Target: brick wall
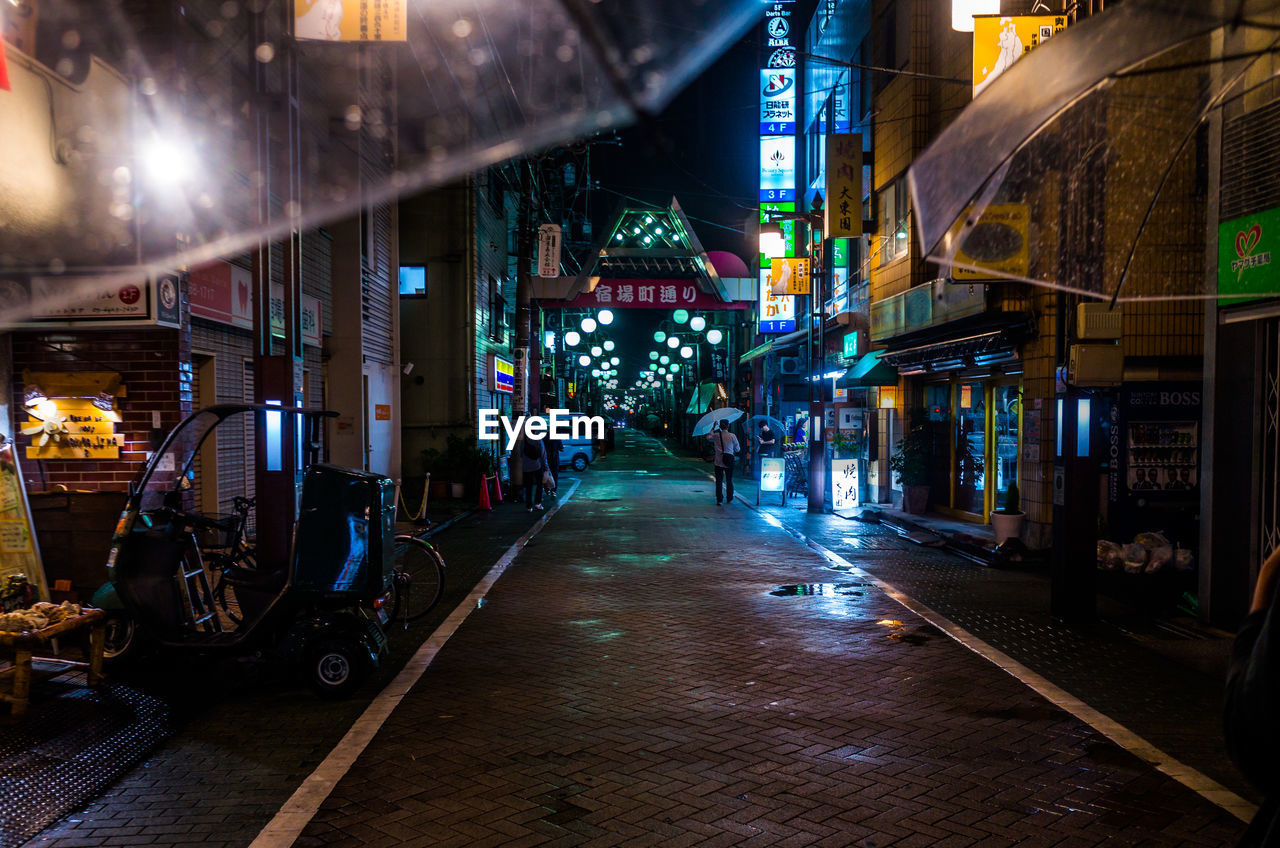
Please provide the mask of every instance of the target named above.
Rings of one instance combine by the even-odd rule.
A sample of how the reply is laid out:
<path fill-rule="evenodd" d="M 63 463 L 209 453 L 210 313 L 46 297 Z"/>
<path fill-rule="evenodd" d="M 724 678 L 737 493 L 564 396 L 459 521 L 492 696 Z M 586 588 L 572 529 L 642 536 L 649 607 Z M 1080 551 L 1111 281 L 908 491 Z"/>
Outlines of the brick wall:
<path fill-rule="evenodd" d="M 128 393 L 117 402 L 123 420 L 115 429 L 125 437 L 119 460 L 24 460 L 23 469 L 29 491 L 49 490 L 60 484 L 71 490 L 94 491 L 125 491 L 151 448 L 150 439 L 153 412 L 160 412 L 160 427 L 167 432 L 191 411 L 190 334 L 174 329 L 126 329 L 107 332 L 16 332 L 12 334 L 15 409 L 21 409 L 22 371 L 118 371 Z M 19 435 L 19 445 L 31 444 L 29 437 Z M 15 415 L 22 422 L 26 416 Z"/>

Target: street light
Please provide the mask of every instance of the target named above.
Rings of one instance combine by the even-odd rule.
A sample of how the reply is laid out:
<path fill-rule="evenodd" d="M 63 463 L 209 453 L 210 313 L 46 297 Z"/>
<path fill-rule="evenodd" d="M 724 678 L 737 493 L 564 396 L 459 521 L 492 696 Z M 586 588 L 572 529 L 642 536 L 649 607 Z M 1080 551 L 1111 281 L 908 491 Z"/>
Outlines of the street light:
<path fill-rule="evenodd" d="M 760 253 L 770 259 L 784 257 L 786 250 L 785 241 L 781 225 L 775 222 L 761 224 L 759 234 L 759 243 Z"/>
<path fill-rule="evenodd" d="M 660 343 L 664 342 L 667 337 L 665 331 L 659 330 L 655 332 L 653 337 L 655 342 Z"/>
<path fill-rule="evenodd" d="M 708 342 L 713 345 L 719 344 L 723 339 L 723 333 L 718 329 L 714 329 L 708 331 L 706 337 Z"/>
<path fill-rule="evenodd" d="M 674 349 L 678 348 L 680 345 L 680 341 L 678 337 L 674 336 L 667 337 L 667 344 L 669 348 Z"/>
<path fill-rule="evenodd" d="M 576 346 L 581 340 L 580 334 L 576 331 L 570 331 L 564 333 L 564 342 L 566 346 L 571 347 Z"/>
<path fill-rule="evenodd" d="M 690 329 L 695 332 L 700 332 L 704 330 L 706 326 L 706 319 L 701 316 L 694 316 L 689 323 Z"/>
<path fill-rule="evenodd" d="M 620 364 L 620 358 L 616 356 L 610 358 L 610 364 L 616 366 Z"/>
<path fill-rule="evenodd" d="M 604 350 L 609 351 L 613 351 L 616 346 L 614 340 L 606 340 L 603 344 Z"/>
<path fill-rule="evenodd" d="M 659 353 L 656 351 L 649 351 L 649 358 L 652 360 L 659 360 Z"/>
<path fill-rule="evenodd" d="M 685 359 L 688 359 L 692 357 L 694 352 L 690 346 L 682 346 L 679 352 L 681 357 Z"/>
<path fill-rule="evenodd" d="M 597 328 L 597 323 L 592 317 L 586 317 L 582 319 L 580 326 L 582 331 L 589 334 L 595 332 Z"/>
<path fill-rule="evenodd" d="M 597 345 L 590 348 L 590 353 L 592 357 L 599 357 L 603 354 L 603 349 Z"/>
<path fill-rule="evenodd" d="M 606 326 L 612 323 L 614 319 L 614 315 L 611 310 L 605 309 L 599 312 L 597 317 L 600 324 Z"/>
<path fill-rule="evenodd" d="M 666 355 L 661 355 L 658 360 L 662 365 L 667 365 L 670 361 L 670 357 Z"/>
<path fill-rule="evenodd" d="M 578 361 L 580 366 L 585 367 L 589 366 L 591 363 L 591 358 L 585 354 L 580 356 Z"/>
<path fill-rule="evenodd" d="M 685 324 L 689 319 L 689 314 L 687 310 L 683 309 L 677 309 L 673 314 L 673 320 L 678 324 Z"/>

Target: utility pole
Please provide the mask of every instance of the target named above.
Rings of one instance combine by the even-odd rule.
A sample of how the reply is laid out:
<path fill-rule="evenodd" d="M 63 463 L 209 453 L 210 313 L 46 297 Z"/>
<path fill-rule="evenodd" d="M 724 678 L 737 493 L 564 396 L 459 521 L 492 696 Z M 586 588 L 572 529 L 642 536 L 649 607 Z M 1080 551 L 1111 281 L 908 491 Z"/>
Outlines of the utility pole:
<path fill-rule="evenodd" d="M 826 479 L 825 468 L 824 381 L 821 376 L 825 371 L 823 295 L 823 282 L 830 272 L 833 255 L 832 239 L 824 238 L 818 248 L 821 252 L 821 269 L 811 269 L 808 324 L 809 360 L 807 371 L 809 402 L 810 437 L 808 441 L 809 460 L 808 479 L 808 513 L 825 513 L 825 491 Z M 810 219 L 810 234 L 815 223 Z"/>
<path fill-rule="evenodd" d="M 531 176 L 532 163 L 526 159 L 521 165 L 520 209 L 518 218 L 515 341 L 514 357 L 515 361 L 515 384 L 513 396 L 513 411 L 516 416 L 527 414 L 530 408 L 529 397 L 534 388 L 528 370 L 531 327 L 531 280 L 530 271 L 532 247 L 533 191 Z"/>

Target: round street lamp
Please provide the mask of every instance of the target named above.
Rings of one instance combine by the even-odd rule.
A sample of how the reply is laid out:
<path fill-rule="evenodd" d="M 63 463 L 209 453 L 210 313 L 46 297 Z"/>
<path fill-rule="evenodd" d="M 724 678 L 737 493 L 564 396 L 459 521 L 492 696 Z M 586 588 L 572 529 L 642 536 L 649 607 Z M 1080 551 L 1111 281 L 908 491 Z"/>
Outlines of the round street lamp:
<path fill-rule="evenodd" d="M 593 333 L 597 328 L 597 324 L 596 320 L 590 317 L 586 317 L 581 320 L 580 327 L 584 333 Z"/>
<path fill-rule="evenodd" d="M 655 332 L 653 337 L 655 342 L 661 343 L 665 341 L 667 337 L 665 331 L 659 330 Z"/>
<path fill-rule="evenodd" d="M 601 372 L 597 369 L 593 369 L 591 372 L 592 377 L 597 378 L 601 376 Z"/>
<path fill-rule="evenodd" d="M 649 351 L 649 358 L 652 360 L 659 360 L 659 353 L 656 351 Z"/>
<path fill-rule="evenodd" d="M 713 345 L 719 344 L 723 339 L 723 333 L 718 329 L 713 329 L 707 332 L 706 337 L 708 342 Z"/>
<path fill-rule="evenodd" d="M 580 334 L 576 331 L 570 331 L 564 334 L 564 342 L 566 346 L 572 347 L 577 345 L 581 340 Z"/>
<path fill-rule="evenodd" d="M 675 373 L 679 373 L 681 366 L 678 364 L 673 364 L 669 366 L 670 372 Z"/>
<path fill-rule="evenodd" d="M 706 319 L 701 316 L 694 316 L 689 323 L 690 329 L 695 332 L 700 332 L 706 328 Z"/>
<path fill-rule="evenodd" d="M 599 312 L 597 317 L 600 324 L 606 326 L 612 323 L 614 319 L 614 315 L 611 310 L 605 309 Z"/>
<path fill-rule="evenodd" d="M 615 366 L 620 364 L 620 358 L 616 356 L 610 358 L 610 364 Z"/>
<path fill-rule="evenodd" d="M 606 340 L 603 344 L 604 350 L 609 351 L 613 351 L 616 346 L 614 340 Z"/>
<path fill-rule="evenodd" d="M 657 369 L 657 373 L 661 375 L 666 374 L 666 368 L 664 367 L 660 367 Z"/>
<path fill-rule="evenodd" d="M 585 367 L 591 365 L 591 358 L 585 354 L 580 356 L 578 361 L 580 366 Z"/>
<path fill-rule="evenodd" d="M 670 357 L 663 354 L 658 361 L 663 365 L 667 365 L 670 361 Z"/>
<path fill-rule="evenodd" d="M 680 342 L 679 338 L 675 336 L 672 336 L 667 339 L 667 344 L 669 348 L 674 349 L 678 348 L 680 346 Z"/>
<path fill-rule="evenodd" d="M 652 371 L 655 371 L 660 367 L 656 364 L 652 363 L 649 365 L 649 369 L 652 373 Z"/>
<path fill-rule="evenodd" d="M 689 314 L 687 310 L 683 309 L 677 309 L 673 314 L 673 320 L 678 324 L 685 324 L 689 319 Z"/>
<path fill-rule="evenodd" d="M 685 359 L 690 359 L 693 355 L 693 349 L 689 346 L 683 346 L 680 350 L 680 356 Z"/>
<path fill-rule="evenodd" d="M 671 374 L 667 374 L 665 378 L 668 382 L 672 382 L 674 379 L 674 375 Z"/>
<path fill-rule="evenodd" d="M 590 349 L 590 353 L 592 357 L 599 357 L 603 354 L 603 349 L 599 345 L 594 346 Z"/>

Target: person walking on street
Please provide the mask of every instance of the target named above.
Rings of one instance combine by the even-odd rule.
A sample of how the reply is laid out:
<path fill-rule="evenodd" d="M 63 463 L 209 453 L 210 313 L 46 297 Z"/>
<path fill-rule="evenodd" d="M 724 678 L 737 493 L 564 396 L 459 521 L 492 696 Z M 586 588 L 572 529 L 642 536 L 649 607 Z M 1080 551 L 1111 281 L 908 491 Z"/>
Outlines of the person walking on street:
<path fill-rule="evenodd" d="M 772 429 L 767 422 L 761 424 L 757 440 L 759 447 L 759 457 L 768 457 L 775 456 L 775 449 L 777 444 L 775 436 Z"/>
<path fill-rule="evenodd" d="M 1280 589 L 1280 551 L 1279 547 L 1267 559 L 1260 570 L 1250 610 L 1235 639 L 1229 668 L 1224 716 L 1224 733 L 1228 754 L 1247 780 L 1264 795 L 1264 800 L 1239 843 L 1241 847 L 1280 846 L 1280 614 L 1277 610 L 1277 593 Z"/>
<path fill-rule="evenodd" d="M 542 480 L 544 471 L 548 469 L 547 453 L 542 439 L 530 439 L 526 434 L 521 436 L 520 457 L 524 483 L 524 498 L 530 512 L 543 509 L 542 498 Z"/>
<path fill-rule="evenodd" d="M 716 504 L 719 505 L 726 501 L 732 501 L 734 494 L 733 480 L 734 462 L 740 450 L 739 442 L 736 436 L 729 431 L 729 421 L 721 420 L 718 428 L 706 437 L 711 441 L 715 452 L 714 461 Z M 722 498 L 722 486 L 725 494 Z"/>

